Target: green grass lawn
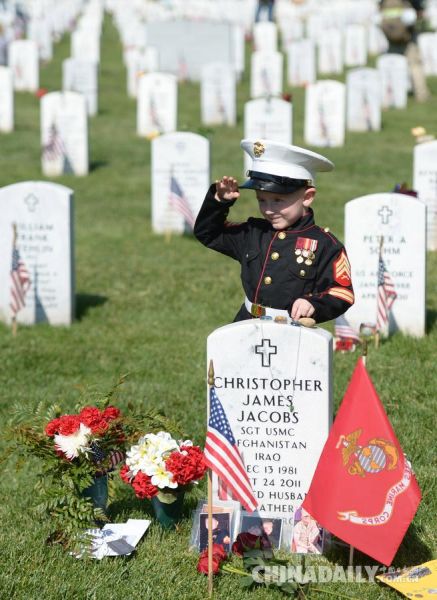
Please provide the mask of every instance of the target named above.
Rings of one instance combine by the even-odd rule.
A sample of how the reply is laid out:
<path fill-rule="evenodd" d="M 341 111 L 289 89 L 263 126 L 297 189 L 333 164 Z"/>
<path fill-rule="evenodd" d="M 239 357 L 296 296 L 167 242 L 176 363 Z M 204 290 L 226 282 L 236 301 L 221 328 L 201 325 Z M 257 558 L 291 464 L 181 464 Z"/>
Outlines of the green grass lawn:
<path fill-rule="evenodd" d="M 205 350 L 207 334 L 232 319 L 242 300 L 238 264 L 206 250 L 194 238 L 174 236 L 168 241 L 150 231 L 150 142 L 135 137 L 136 102 L 127 98 L 121 45 L 113 25 L 106 19 L 102 44 L 99 115 L 90 121 L 91 173 L 85 178 L 61 177 L 57 181 L 74 189 L 77 319 L 70 328 L 45 326 L 21 327 L 15 339 L 7 327 L 0 325 L 0 405 L 4 422 L 8 419 L 13 402 L 32 407 L 40 401 L 57 402 L 70 411 L 84 389 L 93 394 L 106 392 L 123 372 L 130 374 L 120 393 L 120 407 L 126 407 L 130 399 L 143 402 L 146 407 L 162 409 L 200 444 L 204 442 L 206 414 Z M 191 509 L 205 492 L 204 484 L 185 504 L 185 518 L 178 532 L 164 532 L 154 523 L 133 557 L 84 562 L 68 557 L 61 548 L 44 545 L 49 527 L 32 516 L 36 463 L 28 461 L 19 472 L 11 461 L 2 465 L 0 560 L 0 597 L 22 599 L 199 599 L 206 598 L 206 578 L 196 572 L 197 555 L 188 553 Z M 369 355 L 367 366 L 405 452 L 412 461 L 423 493 L 422 503 L 395 560 L 395 566 L 414 565 L 436 556 L 435 444 L 437 319 L 437 253 L 428 253 L 427 337 L 415 339 L 396 334 Z M 321 177 L 315 208 L 318 223 L 343 238 L 343 205 L 350 199 L 369 193 L 390 191 L 396 182 L 411 181 L 413 141 L 410 128 L 421 124 L 431 133 L 437 133 L 437 79 L 430 80 L 434 95 L 425 106 L 409 100 L 408 109 L 385 111 L 382 133 L 347 134 L 345 147 L 324 151 L 336 164 L 335 173 Z M 242 160 L 239 142 L 243 135 L 243 103 L 249 99 L 249 70 L 238 89 L 238 126 L 207 128 L 199 126 L 200 112 L 199 85 L 187 83 L 179 87 L 179 129 L 207 134 L 211 142 L 212 180 L 229 173 L 241 177 Z M 26 180 L 40 180 L 39 101 L 31 94 L 16 94 L 16 132 L 1 137 L 0 186 Z M 376 584 L 336 584 L 321 586 L 328 593 L 310 592 L 309 598 L 332 598 L 339 594 L 376 600 L 397 597 L 394 591 Z M 131 489 L 119 485 L 109 513 L 116 521 L 150 516 L 149 503 L 132 498 Z M 275 590 L 241 591 L 236 576 L 222 575 L 215 580 L 216 599 L 271 599 L 283 597 Z M 55 59 L 41 70 L 41 86 L 53 91 L 61 89 L 61 63 L 69 54 L 69 39 L 65 37 L 57 47 Z M 337 354 L 334 358 L 334 400 L 337 409 L 358 356 Z M 303 90 L 286 90 L 294 93 L 294 144 L 303 145 Z M 232 213 L 236 220 L 257 212 L 253 194 L 246 191 Z M 348 553 L 344 548 L 331 556 L 331 562 L 346 565 Z M 371 560 L 357 553 L 356 564 L 373 564 Z"/>

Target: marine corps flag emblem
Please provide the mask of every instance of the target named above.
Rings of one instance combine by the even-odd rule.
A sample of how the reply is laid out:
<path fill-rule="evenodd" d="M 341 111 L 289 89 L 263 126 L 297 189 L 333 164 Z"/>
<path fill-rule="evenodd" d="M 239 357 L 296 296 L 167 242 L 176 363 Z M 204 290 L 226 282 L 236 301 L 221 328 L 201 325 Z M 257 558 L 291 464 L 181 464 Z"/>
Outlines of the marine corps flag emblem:
<path fill-rule="evenodd" d="M 361 357 L 358 362 L 320 458 L 303 506 L 317 522 L 339 538 L 386 565 L 390 565 L 419 505 L 421 494 L 410 464 L 404 455 Z"/>

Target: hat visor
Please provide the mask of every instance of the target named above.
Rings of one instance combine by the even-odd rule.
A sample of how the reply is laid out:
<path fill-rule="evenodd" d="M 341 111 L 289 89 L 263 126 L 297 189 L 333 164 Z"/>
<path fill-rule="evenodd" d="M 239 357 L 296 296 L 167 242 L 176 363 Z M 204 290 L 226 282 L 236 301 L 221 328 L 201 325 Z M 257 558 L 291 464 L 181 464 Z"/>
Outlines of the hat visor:
<path fill-rule="evenodd" d="M 258 179 L 250 178 L 243 183 L 243 184 L 239 186 L 239 189 L 250 189 L 264 191 L 272 193 L 283 194 L 289 194 L 294 192 L 305 187 L 301 182 L 293 184 L 294 183 L 280 184 L 275 182 Z"/>

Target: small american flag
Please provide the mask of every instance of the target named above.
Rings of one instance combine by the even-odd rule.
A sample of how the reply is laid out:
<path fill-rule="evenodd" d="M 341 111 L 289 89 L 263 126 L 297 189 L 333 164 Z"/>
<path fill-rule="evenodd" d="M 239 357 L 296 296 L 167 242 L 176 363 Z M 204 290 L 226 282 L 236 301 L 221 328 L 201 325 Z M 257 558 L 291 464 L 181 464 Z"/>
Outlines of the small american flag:
<path fill-rule="evenodd" d="M 193 230 L 195 222 L 195 218 L 193 214 L 192 210 L 187 199 L 184 194 L 182 189 L 176 178 L 172 174 L 170 184 L 170 188 L 169 203 L 176 211 L 182 215 L 185 221 L 189 226 Z"/>
<path fill-rule="evenodd" d="M 12 252 L 11 281 L 11 290 L 10 307 L 14 317 L 25 305 L 25 296 L 31 284 L 29 274 L 16 246 L 15 237 L 14 235 L 14 239 Z"/>
<path fill-rule="evenodd" d="M 44 160 L 52 161 L 65 157 L 66 153 L 66 149 L 57 127 L 55 123 L 52 123 L 49 130 L 49 135 L 47 144 L 43 146 L 42 152 Z"/>
<path fill-rule="evenodd" d="M 265 95 L 269 96 L 272 95 L 271 88 L 271 86 L 269 74 L 267 67 L 263 67 L 261 70 L 261 80 Z"/>
<path fill-rule="evenodd" d="M 377 294 L 377 317 L 376 328 L 379 332 L 387 326 L 389 319 L 389 315 L 391 307 L 397 296 L 393 282 L 385 266 L 381 253 L 379 257 L 378 271 Z"/>
<path fill-rule="evenodd" d="M 160 132 L 164 130 L 161 124 L 160 119 L 157 108 L 155 99 L 153 95 L 150 96 L 149 107 L 149 114 L 152 125 L 154 127 Z"/>
<path fill-rule="evenodd" d="M 343 314 L 335 319 L 335 336 L 340 338 L 353 340 L 357 342 L 361 342 L 358 332 L 353 329 L 348 322 Z"/>
<path fill-rule="evenodd" d="M 224 482 L 228 491 L 232 491 L 232 496 L 239 501 L 249 512 L 253 512 L 257 507 L 257 502 L 254 496 L 253 491 L 234 437 L 224 410 L 213 386 L 210 391 L 210 413 L 204 453 L 206 465 Z"/>

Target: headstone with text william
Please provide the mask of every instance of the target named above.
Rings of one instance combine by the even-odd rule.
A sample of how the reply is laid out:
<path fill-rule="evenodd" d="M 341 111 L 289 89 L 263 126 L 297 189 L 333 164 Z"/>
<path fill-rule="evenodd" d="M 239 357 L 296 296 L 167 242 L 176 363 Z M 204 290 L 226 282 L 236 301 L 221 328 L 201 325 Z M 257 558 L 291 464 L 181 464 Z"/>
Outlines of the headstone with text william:
<path fill-rule="evenodd" d="M 139 79 L 137 98 L 137 135 L 142 137 L 175 131 L 177 126 L 177 80 L 174 75 L 163 73 L 151 73 L 142 75 Z"/>
<path fill-rule="evenodd" d="M 217 62 L 206 65 L 202 68 L 201 83 L 201 118 L 202 124 L 209 125 L 223 125 L 234 126 L 236 123 L 236 77 L 232 64 Z"/>
<path fill-rule="evenodd" d="M 427 246 L 428 250 L 437 250 L 437 141 L 431 141 L 421 144 L 417 144 L 414 148 L 413 179 L 413 189 L 417 191 L 419 199 L 425 203 L 427 208 Z"/>
<path fill-rule="evenodd" d="M 14 89 L 17 91 L 25 91 L 34 92 L 38 89 L 39 83 L 39 66 L 38 49 L 36 43 L 32 40 L 20 40 L 13 40 L 9 46 L 9 67 L 11 68 L 13 75 Z"/>
<path fill-rule="evenodd" d="M 250 91 L 251 98 L 275 96 L 281 95 L 283 87 L 283 55 L 279 52 L 253 52 L 251 58 L 251 68 Z"/>
<path fill-rule="evenodd" d="M 63 63 L 63 90 L 77 92 L 83 94 L 86 100 L 87 112 L 89 116 L 95 116 L 98 111 L 98 64 L 94 62 L 83 59 L 68 58 Z"/>
<path fill-rule="evenodd" d="M 292 42 L 289 46 L 287 68 L 287 78 L 289 85 L 294 86 L 303 87 L 316 81 L 316 52 L 315 43 L 309 39 L 304 39 Z"/>
<path fill-rule="evenodd" d="M 261 516 L 283 519 L 285 535 L 290 543 L 295 513 L 304 499 L 328 434 L 332 416 L 332 336 L 323 329 L 286 325 L 258 319 L 254 319 L 220 327 L 209 335 L 207 342 L 207 362 L 213 361 L 216 392 L 228 419 L 258 502 L 258 510 Z M 214 475 L 214 496 L 218 495 L 218 481 Z"/>
<path fill-rule="evenodd" d="M 68 92 L 52 92 L 43 96 L 41 100 L 41 129 L 42 169 L 44 174 L 48 176 L 59 176 L 63 174 L 73 174 L 79 176 L 87 175 L 89 167 L 88 152 L 88 129 L 86 100 L 82 94 L 66 91 Z"/>
<path fill-rule="evenodd" d="M 343 146 L 344 142 L 345 132 L 345 84 L 331 80 L 322 80 L 310 85 L 306 87 L 305 104 L 304 137 L 307 144 L 323 147 Z"/>
<path fill-rule="evenodd" d="M 381 76 L 382 104 L 382 108 L 406 108 L 407 104 L 407 97 L 409 82 L 407 60 L 405 56 L 399 54 L 389 53 L 378 57 L 376 61 L 376 66 Z"/>
<path fill-rule="evenodd" d="M 11 298 L 11 278 L 10 274 L 13 244 L 13 233 L 15 224 L 17 233 L 16 246 L 28 272 L 31 284 L 25 296 L 25 306 L 17 313 L 17 322 L 28 325 L 45 322 L 54 325 L 70 325 L 74 317 L 74 245 L 73 222 L 73 191 L 67 187 L 49 182 L 35 181 L 26 181 L 0 188 L 0 253 L 3 259 L 0 263 L 0 320 L 9 324 L 12 318 L 10 306 Z"/>
<path fill-rule="evenodd" d="M 347 202 L 345 206 L 345 244 L 352 269 L 351 273 L 355 296 L 355 303 L 345 314 L 350 325 L 358 331 L 361 323 L 377 324 L 377 301 L 378 263 L 381 237 L 383 238 L 382 255 L 386 269 L 393 283 L 397 296 L 391 307 L 389 322 L 389 332 L 401 331 L 405 334 L 419 337 L 425 335 L 425 299 L 426 277 L 425 219 L 426 207 L 421 200 L 404 194 L 390 193 L 380 193 L 367 195 Z M 414 214 L 414 227 L 410 226 Z"/>
<path fill-rule="evenodd" d="M 0 132 L 5 132 L 5 133 L 13 131 L 14 127 L 14 100 L 12 70 L 8 67 L 0 66 Z"/>
<path fill-rule="evenodd" d="M 249 139 L 266 139 L 286 144 L 292 144 L 292 103 L 282 99 L 273 97 L 271 98 L 260 98 L 246 102 L 244 106 L 244 138 Z M 244 153 L 244 172 L 251 168 L 251 160 L 247 153 Z"/>
<path fill-rule="evenodd" d="M 158 136 L 152 140 L 151 151 L 152 197 L 152 227 L 154 232 L 168 234 L 189 232 L 199 211 L 204 198 L 210 184 L 210 152 L 208 139 L 195 133 L 185 132 L 175 132 Z"/>
<path fill-rule="evenodd" d="M 360 68 L 348 71 L 346 81 L 347 103 L 347 129 L 351 131 L 379 131 L 381 128 L 381 89 L 380 74 L 376 69 L 368 68 Z"/>

